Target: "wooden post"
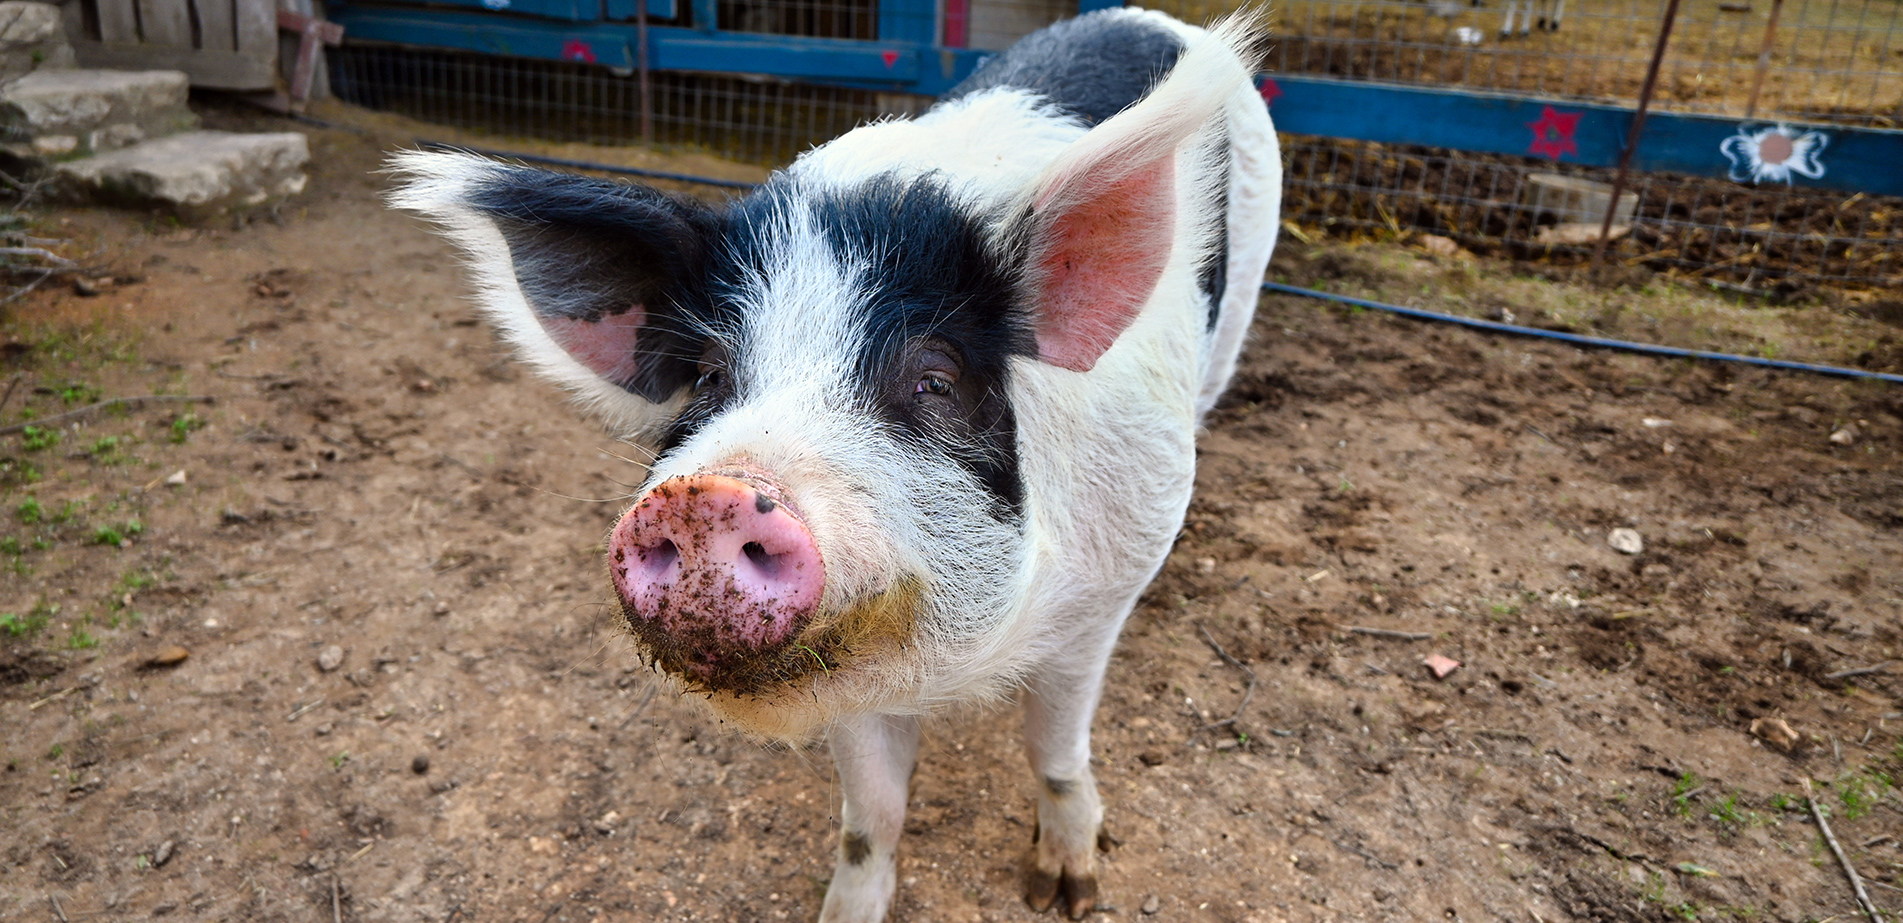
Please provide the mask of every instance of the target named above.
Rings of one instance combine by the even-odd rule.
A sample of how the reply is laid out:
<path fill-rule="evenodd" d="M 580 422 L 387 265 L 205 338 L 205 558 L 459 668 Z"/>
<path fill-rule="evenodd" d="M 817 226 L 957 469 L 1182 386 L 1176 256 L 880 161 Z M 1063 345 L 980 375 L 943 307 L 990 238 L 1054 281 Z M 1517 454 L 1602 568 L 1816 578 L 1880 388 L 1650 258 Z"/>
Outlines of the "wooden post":
<path fill-rule="evenodd" d="M 1650 102 L 1656 86 L 1656 81 L 1678 10 L 1680 0 L 1668 0 L 1652 57 L 1650 61 L 1630 130 L 1622 150 L 1610 195 L 1610 202 L 1606 210 L 1590 263 L 1590 271 L 1596 273 L 1602 262 L 1610 232 L 1628 176 L 1630 164 L 1640 142 Z"/>

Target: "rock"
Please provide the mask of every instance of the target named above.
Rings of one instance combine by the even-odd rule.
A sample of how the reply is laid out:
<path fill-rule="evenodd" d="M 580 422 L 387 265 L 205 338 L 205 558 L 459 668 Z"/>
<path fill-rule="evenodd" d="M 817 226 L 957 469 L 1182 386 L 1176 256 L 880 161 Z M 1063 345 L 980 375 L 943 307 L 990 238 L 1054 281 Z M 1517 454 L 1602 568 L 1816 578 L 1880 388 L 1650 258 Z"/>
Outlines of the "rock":
<path fill-rule="evenodd" d="M 1535 234 L 1535 242 L 1550 245 L 1583 245 L 1596 243 L 1599 237 L 1601 223 L 1597 221 L 1582 222 L 1565 222 L 1540 228 Z M 1632 228 L 1628 225 L 1614 223 L 1607 233 L 1607 240 L 1617 240 L 1628 234 Z"/>
<path fill-rule="evenodd" d="M 343 664 L 345 654 L 342 648 L 337 645 L 330 645 L 323 649 L 319 654 L 316 661 L 319 668 L 324 672 L 331 672 L 336 670 Z"/>
<path fill-rule="evenodd" d="M 1641 534 L 1632 528 L 1618 528 L 1610 531 L 1607 538 L 1608 545 L 1618 552 L 1629 555 L 1637 555 L 1644 551 L 1644 543 Z"/>
<path fill-rule="evenodd" d="M 174 666 L 186 660 L 190 655 L 188 650 L 179 645 L 171 645 L 162 649 L 144 662 L 144 666 L 156 668 Z"/>
<path fill-rule="evenodd" d="M 130 205 L 164 207 L 190 219 L 253 206 L 293 195 L 303 190 L 306 178 L 301 171 L 310 158 L 305 136 L 296 132 L 247 134 L 198 130 L 59 165 L 55 170 L 68 195 Z"/>
<path fill-rule="evenodd" d="M 73 49 L 65 37 L 59 8 L 51 3 L 9 1 L 0 3 L 0 84 L 38 70 L 71 69 L 75 62 Z"/>
<path fill-rule="evenodd" d="M 605 836 L 613 834 L 622 817 L 617 811 L 611 810 L 592 823 L 596 832 Z"/>
<path fill-rule="evenodd" d="M 164 485 L 170 487 L 179 487 L 187 484 L 187 472 L 182 469 L 167 477 L 163 482 Z"/>
<path fill-rule="evenodd" d="M 1855 443 L 1859 435 L 1857 428 L 1853 425 L 1846 425 L 1832 432 L 1827 439 L 1832 443 L 1839 445 L 1848 446 Z"/>
<path fill-rule="evenodd" d="M 161 843 L 154 852 L 152 859 L 153 868 L 163 867 L 172 858 L 175 852 L 175 843 L 171 840 L 166 840 Z"/>
<path fill-rule="evenodd" d="M 1459 245 L 1453 240 L 1444 236 L 1429 234 L 1423 234 L 1416 239 L 1425 251 L 1436 256 L 1453 257 L 1459 253 Z"/>
<path fill-rule="evenodd" d="M 419 755 L 413 758 L 411 765 L 411 769 L 413 773 L 420 775 L 426 774 L 430 768 L 431 762 L 428 755 Z"/>
<path fill-rule="evenodd" d="M 1159 912 L 1161 904 L 1160 899 L 1157 895 L 1152 894 L 1145 897 L 1141 905 L 1141 912 L 1146 915 L 1153 915 Z"/>
<path fill-rule="evenodd" d="M 86 154 L 129 146 L 149 137 L 159 137 L 196 126 L 196 119 L 186 106 L 189 84 L 185 73 L 170 71 L 36 70 L 0 88 L 0 135 L 10 140 L 1 147 L 17 156 L 30 159 Z"/>
<path fill-rule="evenodd" d="M 1792 752 L 1800 741 L 1800 736 L 1782 718 L 1754 718 L 1749 728 L 1750 733 L 1786 753 Z"/>

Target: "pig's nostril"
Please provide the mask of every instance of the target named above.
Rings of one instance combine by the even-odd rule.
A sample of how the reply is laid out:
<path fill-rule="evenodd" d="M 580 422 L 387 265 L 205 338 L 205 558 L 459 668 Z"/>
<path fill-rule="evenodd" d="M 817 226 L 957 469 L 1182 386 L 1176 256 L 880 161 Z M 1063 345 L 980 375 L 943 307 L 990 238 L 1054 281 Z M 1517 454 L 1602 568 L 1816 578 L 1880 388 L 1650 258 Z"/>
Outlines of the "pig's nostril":
<path fill-rule="evenodd" d="M 770 576 L 776 573 L 778 569 L 778 563 L 777 556 L 770 555 L 759 542 L 749 542 L 742 546 L 742 551 L 746 558 L 757 568 L 764 573 Z"/>
<path fill-rule="evenodd" d="M 679 550 L 675 543 L 669 539 L 664 540 L 640 553 L 644 565 L 651 571 L 659 572 L 665 570 L 679 558 Z"/>

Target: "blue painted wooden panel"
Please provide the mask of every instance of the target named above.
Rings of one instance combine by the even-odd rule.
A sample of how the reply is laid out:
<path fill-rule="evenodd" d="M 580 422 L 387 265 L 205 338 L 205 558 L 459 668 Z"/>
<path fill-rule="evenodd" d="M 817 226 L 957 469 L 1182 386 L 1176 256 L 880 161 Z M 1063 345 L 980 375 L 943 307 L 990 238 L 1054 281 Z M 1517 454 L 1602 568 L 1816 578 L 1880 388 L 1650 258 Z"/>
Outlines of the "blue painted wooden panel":
<path fill-rule="evenodd" d="M 976 65 L 983 53 L 960 49 L 940 49 L 914 43 L 853 41 L 711 31 L 669 26 L 652 26 L 649 30 L 649 65 L 656 70 L 766 74 L 824 84 L 935 95 L 950 88 Z M 344 26 L 352 39 L 467 50 L 481 53 L 590 62 L 618 68 L 636 67 L 637 27 L 628 23 L 566 23 L 452 10 L 334 4 L 329 17 Z"/>
<path fill-rule="evenodd" d="M 937 27 L 938 11 L 936 2 L 921 2 L 917 0 L 878 0 L 878 36 L 881 41 L 903 42 L 920 45 L 931 45 L 937 41 Z"/>
<path fill-rule="evenodd" d="M 543 17 L 570 21 L 593 22 L 602 18 L 605 2 L 608 18 L 633 20 L 635 13 L 637 0 L 431 0 L 448 6 Z M 676 14 L 675 0 L 647 0 L 649 15 L 657 19 L 672 19 Z"/>
<path fill-rule="evenodd" d="M 601 0 L 602 8 L 606 18 L 611 21 L 631 21 L 635 19 L 639 0 Z M 680 14 L 681 6 L 674 0 L 646 0 L 647 14 L 651 20 L 672 20 Z"/>
<path fill-rule="evenodd" d="M 1632 109 L 1452 90 L 1396 86 L 1292 76 L 1272 76 L 1261 84 L 1279 132 L 1536 157 L 1603 167 L 1616 166 L 1632 122 Z M 1642 171 L 1663 171 L 1903 196 L 1903 131 L 1750 121 L 1714 116 L 1652 112 L 1632 166 Z M 1753 146 L 1774 157 L 1791 148 L 1782 165 L 1752 172 L 1747 155 Z M 1767 143 L 1766 133 L 1780 134 L 1785 140 Z"/>

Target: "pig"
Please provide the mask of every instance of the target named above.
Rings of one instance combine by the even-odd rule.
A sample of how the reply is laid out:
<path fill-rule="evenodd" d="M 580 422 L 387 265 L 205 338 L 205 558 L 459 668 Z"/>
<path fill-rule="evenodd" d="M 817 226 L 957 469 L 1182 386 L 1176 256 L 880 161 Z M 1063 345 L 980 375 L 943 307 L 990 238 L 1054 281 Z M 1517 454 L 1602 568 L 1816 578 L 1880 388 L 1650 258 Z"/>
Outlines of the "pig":
<path fill-rule="evenodd" d="M 647 188 L 448 153 L 403 153 L 392 204 L 430 217 L 465 253 L 480 305 L 528 364 L 569 391 L 615 433 L 653 448 L 647 479 L 605 542 L 613 603 L 643 658 L 725 722 L 765 740 L 830 743 L 842 795 L 836 865 L 819 918 L 827 923 L 882 921 L 895 893 L 895 861 L 923 719 L 960 706 L 1019 699 L 1038 805 L 1025 895 L 1033 908 L 1084 916 L 1096 905 L 1102 806 L 1090 764 L 1090 727 L 1119 630 L 1170 550 L 1191 496 L 1198 425 L 1231 378 L 1276 235 L 1281 173 L 1277 140 L 1248 63 L 1258 27 L 1245 15 L 1204 31 L 1151 11 L 1115 8 L 1036 32 L 986 64 L 920 117 L 869 123 L 805 154 L 749 195 L 716 208 Z"/>

